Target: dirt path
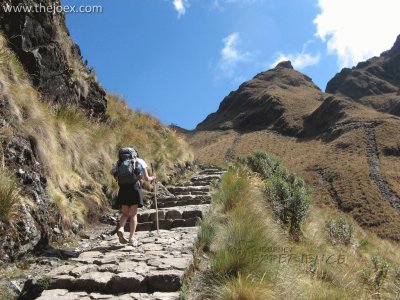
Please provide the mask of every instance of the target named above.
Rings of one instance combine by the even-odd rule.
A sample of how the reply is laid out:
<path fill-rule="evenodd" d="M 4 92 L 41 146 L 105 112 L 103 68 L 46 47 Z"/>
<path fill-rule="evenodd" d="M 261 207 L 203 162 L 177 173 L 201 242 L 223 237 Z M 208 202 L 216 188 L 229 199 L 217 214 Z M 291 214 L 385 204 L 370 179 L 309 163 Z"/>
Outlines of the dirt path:
<path fill-rule="evenodd" d="M 226 152 L 225 157 L 225 161 L 228 162 L 228 163 L 233 161 L 237 146 L 238 146 L 241 140 L 241 135 L 240 133 L 236 133 L 236 135 L 234 141 L 233 141 L 231 146 Z"/>
<path fill-rule="evenodd" d="M 54 268 L 45 275 L 30 279 L 25 283 L 23 296 L 19 299 L 28 299 L 53 300 L 62 299 L 66 300 L 113 299 L 179 299 L 181 288 L 184 278 L 193 267 L 195 246 L 197 235 L 196 223 L 208 209 L 211 201 L 210 190 L 210 185 L 213 180 L 219 179 L 223 171 L 217 168 L 208 166 L 203 168 L 200 172 L 194 175 L 188 183 L 178 186 L 167 187 L 171 194 L 158 199 L 159 206 L 160 234 L 156 233 L 156 209 L 146 209 L 139 211 L 138 218 L 137 237 L 140 244 L 136 247 L 120 244 L 116 236 L 103 234 L 101 240 L 88 240 L 76 257 L 65 260 L 64 263 Z"/>

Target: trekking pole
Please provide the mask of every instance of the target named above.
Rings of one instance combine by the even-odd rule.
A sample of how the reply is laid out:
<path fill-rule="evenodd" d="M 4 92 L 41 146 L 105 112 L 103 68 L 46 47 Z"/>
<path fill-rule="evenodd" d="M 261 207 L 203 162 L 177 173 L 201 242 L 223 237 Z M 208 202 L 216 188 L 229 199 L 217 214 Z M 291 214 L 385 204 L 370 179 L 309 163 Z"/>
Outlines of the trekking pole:
<path fill-rule="evenodd" d="M 156 213 L 156 221 L 157 231 L 157 235 L 159 235 L 159 219 L 158 212 L 157 195 L 157 183 L 155 179 L 154 181 L 154 197 Z M 154 172 L 153 164 L 151 162 L 152 175 L 154 176 L 155 173 Z"/>

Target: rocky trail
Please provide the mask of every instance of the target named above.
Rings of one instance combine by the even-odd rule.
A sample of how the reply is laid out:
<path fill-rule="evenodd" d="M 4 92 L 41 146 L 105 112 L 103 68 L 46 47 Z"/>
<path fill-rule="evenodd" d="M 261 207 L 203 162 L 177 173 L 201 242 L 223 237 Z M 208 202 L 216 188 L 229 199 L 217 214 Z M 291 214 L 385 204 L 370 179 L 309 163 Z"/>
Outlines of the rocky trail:
<path fill-rule="evenodd" d="M 386 199 L 397 211 L 400 211 L 400 199 L 393 190 L 389 187 L 388 183 L 384 179 L 380 170 L 380 166 L 377 145 L 374 126 L 371 124 L 367 124 L 364 128 L 365 132 L 366 150 L 367 161 L 369 170 L 369 176 L 372 181 L 376 184 L 382 197 Z"/>
<path fill-rule="evenodd" d="M 362 128 L 364 129 L 364 136 L 366 147 L 366 155 L 369 173 L 369 177 L 372 182 L 376 185 L 382 197 L 388 201 L 396 210 L 400 211 L 400 199 L 398 195 L 392 190 L 387 182 L 381 172 L 380 165 L 379 156 L 375 132 L 375 128 L 378 124 L 374 122 L 349 122 L 351 123 L 340 124 L 335 126 L 331 131 L 334 135 L 338 135 L 342 132 L 355 129 Z"/>
<path fill-rule="evenodd" d="M 197 239 L 197 222 L 209 208 L 211 199 L 210 186 L 215 180 L 219 180 L 224 170 L 209 166 L 202 166 L 200 171 L 193 176 L 189 182 L 180 185 L 167 187 L 171 194 L 160 196 L 158 200 L 160 230 L 158 235 L 156 229 L 156 212 L 154 208 L 139 210 L 138 215 L 137 239 L 139 243 L 137 247 L 120 244 L 116 235 L 101 234 L 98 239 L 89 240 L 82 244 L 76 256 L 63 260 L 61 264 L 56 264 L 54 268 L 49 267 L 49 272 L 44 276 L 37 276 L 28 280 L 19 299 L 62 300 L 117 299 L 179 299 L 181 287 L 185 277 L 193 269 L 195 244 Z M 48 259 L 49 266 L 54 265 L 52 260 Z M 124 230 L 128 231 L 129 225 Z"/>
<path fill-rule="evenodd" d="M 230 162 L 232 162 L 235 156 L 236 149 L 240 142 L 242 137 L 240 132 L 237 132 L 235 137 L 230 148 L 226 151 L 225 156 L 225 161 L 229 163 Z"/>

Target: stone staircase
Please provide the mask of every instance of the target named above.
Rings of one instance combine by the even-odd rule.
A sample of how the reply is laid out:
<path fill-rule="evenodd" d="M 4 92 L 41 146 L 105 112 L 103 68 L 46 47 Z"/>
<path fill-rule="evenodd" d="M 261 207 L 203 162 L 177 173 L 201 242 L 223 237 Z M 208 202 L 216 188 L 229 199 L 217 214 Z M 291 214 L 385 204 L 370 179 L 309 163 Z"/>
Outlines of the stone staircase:
<path fill-rule="evenodd" d="M 37 278 L 27 281 L 24 288 L 25 293 L 20 299 L 30 299 L 51 300 L 62 299 L 66 300 L 113 299 L 158 299 L 162 300 L 173 299 L 179 299 L 181 286 L 184 278 L 193 265 L 195 245 L 198 230 L 196 223 L 209 208 L 211 199 L 210 186 L 214 180 L 218 181 L 225 170 L 210 166 L 200 166 L 200 171 L 191 178 L 190 182 L 175 186 L 166 187 L 173 196 L 168 196 L 158 199 L 160 232 L 158 236 L 156 230 L 156 212 L 154 208 L 139 210 L 138 217 L 137 238 L 139 242 L 137 247 L 119 244 L 117 236 L 106 236 L 87 250 L 80 253 L 78 257 L 67 260 L 65 264 L 54 269 L 42 278 Z M 129 232 L 129 225 L 124 229 Z"/>

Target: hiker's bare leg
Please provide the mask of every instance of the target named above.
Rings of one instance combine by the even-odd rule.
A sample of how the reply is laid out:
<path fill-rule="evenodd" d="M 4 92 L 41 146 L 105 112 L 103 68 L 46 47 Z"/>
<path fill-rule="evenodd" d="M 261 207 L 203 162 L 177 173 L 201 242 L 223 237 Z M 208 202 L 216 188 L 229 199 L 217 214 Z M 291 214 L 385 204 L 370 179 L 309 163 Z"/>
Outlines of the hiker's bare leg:
<path fill-rule="evenodd" d="M 120 219 L 119 226 L 118 230 L 122 230 L 123 232 L 123 229 L 129 217 L 130 210 L 129 206 L 125 205 L 122 205 L 122 210 L 121 208 L 122 215 Z"/>
<path fill-rule="evenodd" d="M 137 225 L 137 213 L 138 205 L 134 205 L 130 206 L 130 213 L 129 211 L 130 217 L 130 233 L 129 240 L 130 238 L 131 240 L 135 233 Z"/>

